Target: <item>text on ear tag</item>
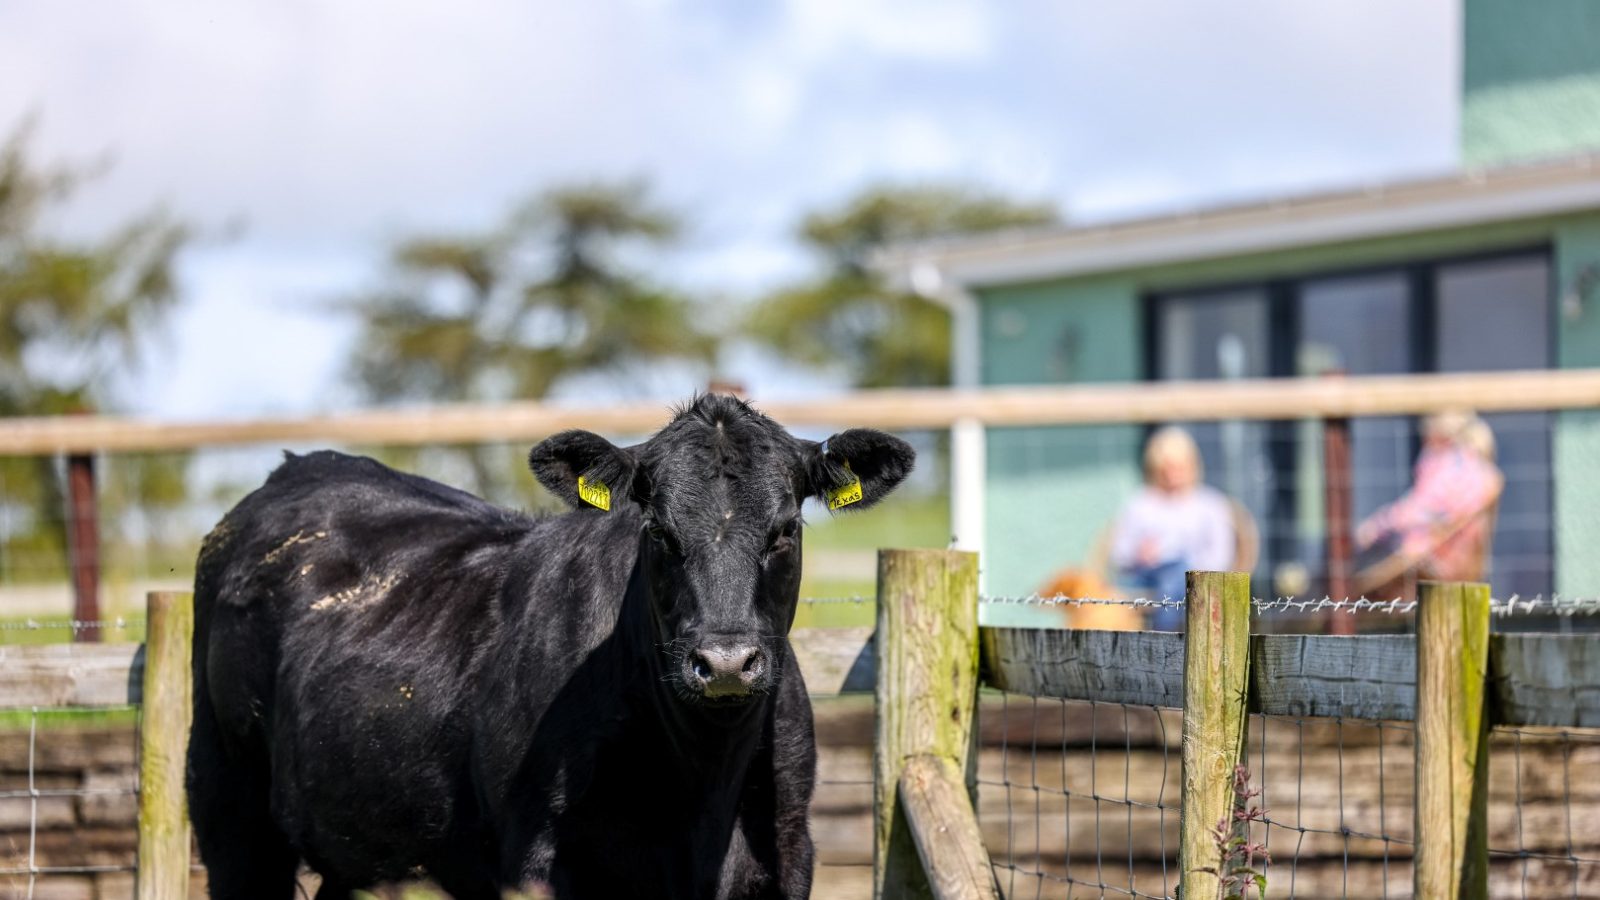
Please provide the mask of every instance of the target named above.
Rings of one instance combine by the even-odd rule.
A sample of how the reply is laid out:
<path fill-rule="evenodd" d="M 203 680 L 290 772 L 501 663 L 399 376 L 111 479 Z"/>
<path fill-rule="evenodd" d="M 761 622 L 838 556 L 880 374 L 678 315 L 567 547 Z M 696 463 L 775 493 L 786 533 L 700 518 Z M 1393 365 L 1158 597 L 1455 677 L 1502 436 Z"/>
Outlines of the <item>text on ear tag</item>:
<path fill-rule="evenodd" d="M 859 501 L 863 499 L 863 493 L 860 479 L 851 472 L 852 480 L 846 485 L 830 489 L 827 493 L 827 504 L 830 511 L 835 510 Z M 848 463 L 844 463 L 846 470 L 850 471 Z"/>
<path fill-rule="evenodd" d="M 577 478 L 578 494 L 582 500 L 602 510 L 609 511 L 611 502 L 609 489 L 605 484 L 598 482 L 589 482 L 581 475 Z"/>

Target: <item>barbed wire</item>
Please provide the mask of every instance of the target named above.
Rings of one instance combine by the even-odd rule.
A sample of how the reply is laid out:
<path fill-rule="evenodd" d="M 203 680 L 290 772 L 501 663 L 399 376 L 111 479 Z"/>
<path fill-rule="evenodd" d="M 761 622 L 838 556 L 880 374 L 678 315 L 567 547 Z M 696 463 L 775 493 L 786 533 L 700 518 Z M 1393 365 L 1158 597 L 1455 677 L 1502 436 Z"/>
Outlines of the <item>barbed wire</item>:
<path fill-rule="evenodd" d="M 1301 598 L 1291 596 L 1274 598 L 1252 598 L 1252 606 L 1257 613 L 1282 612 L 1309 614 L 1322 612 L 1404 614 L 1413 613 L 1419 603 L 1416 599 L 1392 598 L 1387 600 L 1362 597 L 1337 599 L 1325 596 L 1320 598 Z M 1490 598 L 1490 613 L 1496 616 L 1526 615 L 1530 614 L 1571 616 L 1600 614 L 1600 597 L 1566 597 L 1537 595 L 1525 598 L 1516 594 L 1504 599 Z M 979 601 L 990 604 L 1052 607 L 1104 605 L 1154 609 L 1184 609 L 1185 600 L 1166 597 L 1112 597 L 1090 598 L 1032 594 L 1025 596 L 982 596 Z"/>
<path fill-rule="evenodd" d="M 21 620 L 0 622 L 0 631 L 72 630 L 74 632 L 99 629 L 122 630 L 144 627 L 146 621 L 142 618 L 119 618 L 108 620 L 37 619 L 31 618 Z"/>

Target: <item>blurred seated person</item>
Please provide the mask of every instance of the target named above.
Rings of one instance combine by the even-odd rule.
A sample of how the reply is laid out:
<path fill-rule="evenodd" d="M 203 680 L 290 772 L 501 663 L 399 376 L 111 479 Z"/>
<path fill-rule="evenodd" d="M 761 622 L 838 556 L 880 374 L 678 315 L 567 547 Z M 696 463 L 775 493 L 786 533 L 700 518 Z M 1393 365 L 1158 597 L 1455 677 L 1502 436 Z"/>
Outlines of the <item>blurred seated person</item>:
<path fill-rule="evenodd" d="M 1424 444 L 1415 464 L 1412 487 L 1394 502 L 1376 511 L 1358 526 L 1355 535 L 1357 546 L 1368 560 L 1382 558 L 1366 570 L 1377 573 L 1385 569 L 1382 560 L 1395 560 L 1391 568 L 1414 571 L 1418 576 L 1432 579 L 1474 581 L 1484 577 L 1496 505 L 1503 486 L 1503 477 L 1494 462 L 1495 442 L 1489 426 L 1471 412 L 1449 411 L 1430 416 L 1423 425 Z"/>
<path fill-rule="evenodd" d="M 1150 591 L 1153 600 L 1181 600 L 1186 593 L 1186 571 L 1225 571 L 1234 563 L 1236 537 L 1230 501 L 1220 492 L 1202 483 L 1202 463 L 1196 442 L 1184 429 L 1168 426 L 1155 431 L 1146 445 L 1144 456 L 1145 486 L 1125 503 L 1113 528 L 1109 558 L 1121 584 Z M 1157 607 L 1149 619 L 1151 629 L 1175 632 L 1183 628 L 1183 609 Z"/>

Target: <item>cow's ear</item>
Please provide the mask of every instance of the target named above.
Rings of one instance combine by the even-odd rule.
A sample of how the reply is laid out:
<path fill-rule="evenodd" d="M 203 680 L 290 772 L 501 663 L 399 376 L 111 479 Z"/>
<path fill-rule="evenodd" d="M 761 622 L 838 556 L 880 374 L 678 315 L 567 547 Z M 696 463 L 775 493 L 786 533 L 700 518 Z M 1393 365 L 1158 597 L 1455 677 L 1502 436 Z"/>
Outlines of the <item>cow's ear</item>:
<path fill-rule="evenodd" d="M 629 450 L 617 447 L 601 436 L 583 430 L 570 430 L 553 436 L 536 445 L 530 452 L 529 465 L 538 481 L 574 509 L 590 506 L 608 510 L 621 503 L 631 502 L 637 460 Z"/>
<path fill-rule="evenodd" d="M 864 509 L 873 505 L 892 491 L 913 469 L 916 453 L 907 442 L 885 432 L 859 428 L 841 432 L 816 445 L 805 441 L 807 492 L 819 498 L 831 511 Z"/>

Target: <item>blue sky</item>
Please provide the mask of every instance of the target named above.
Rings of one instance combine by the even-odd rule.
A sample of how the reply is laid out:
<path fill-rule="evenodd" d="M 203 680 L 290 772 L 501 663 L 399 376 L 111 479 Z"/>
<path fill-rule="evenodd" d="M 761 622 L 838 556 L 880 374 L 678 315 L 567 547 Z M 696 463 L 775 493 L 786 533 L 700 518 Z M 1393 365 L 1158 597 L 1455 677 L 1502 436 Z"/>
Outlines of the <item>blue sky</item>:
<path fill-rule="evenodd" d="M 763 4 L 645 0 L 583 3 L 459 0 L 448 4 L 271 2 L 97 4 L 24 0 L 0 5 L 0 130 L 35 112 L 42 118 L 36 147 L 48 158 L 113 158 L 115 166 L 56 223 L 67 233 L 94 233 L 155 203 L 215 230 L 242 223 L 236 236 L 199 244 L 182 262 L 186 301 L 125 403 L 134 412 L 183 417 L 311 412 L 354 405 L 337 371 L 352 330 L 318 306 L 374 282 L 385 241 L 415 231 L 481 227 L 530 190 L 569 179 L 646 177 L 694 226 L 673 253 L 651 261 L 663 277 L 722 303 L 798 275 L 809 263 L 789 237 L 798 216 L 874 182 L 957 179 L 1058 202 L 1073 218 L 1090 221 L 1233 199 L 1404 178 L 1456 165 L 1459 12 L 1454 1 L 1285 3 L 1280 0 L 977 3 L 832 0 Z M 743 352 L 727 362 L 761 397 L 811 392 L 829 384 Z M 697 387 L 690 373 L 668 372 L 649 390 L 669 398 Z"/>

